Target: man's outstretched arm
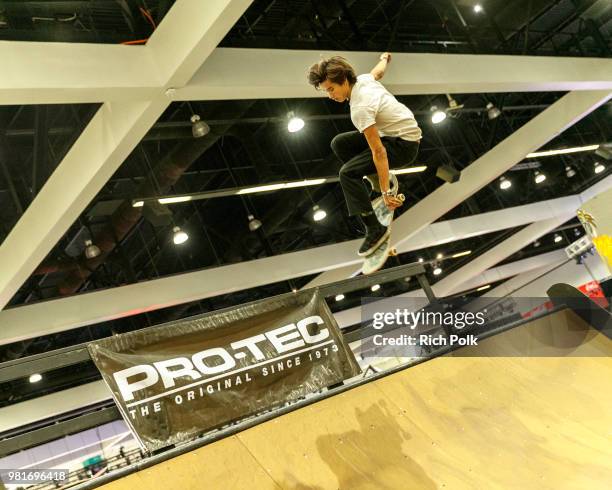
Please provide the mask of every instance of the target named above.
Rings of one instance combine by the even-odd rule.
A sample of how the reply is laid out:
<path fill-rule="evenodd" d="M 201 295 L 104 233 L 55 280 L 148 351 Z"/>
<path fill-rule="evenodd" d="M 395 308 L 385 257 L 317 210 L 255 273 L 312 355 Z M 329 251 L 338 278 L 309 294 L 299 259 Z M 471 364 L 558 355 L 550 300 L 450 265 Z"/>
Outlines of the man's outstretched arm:
<path fill-rule="evenodd" d="M 386 52 L 380 56 L 380 60 L 378 64 L 372 69 L 370 73 L 374 76 L 375 80 L 379 80 L 384 76 L 385 70 L 387 66 L 391 59 L 390 53 Z"/>

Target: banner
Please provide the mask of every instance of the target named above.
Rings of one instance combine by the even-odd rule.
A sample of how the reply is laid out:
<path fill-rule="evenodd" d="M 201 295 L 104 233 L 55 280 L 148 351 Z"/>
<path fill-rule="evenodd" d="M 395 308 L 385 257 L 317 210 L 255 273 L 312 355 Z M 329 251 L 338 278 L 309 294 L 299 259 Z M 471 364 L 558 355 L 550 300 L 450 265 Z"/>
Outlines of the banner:
<path fill-rule="evenodd" d="M 315 293 L 306 291 L 159 326 L 115 336 L 91 343 L 88 347 L 92 358 L 110 389 L 123 416 L 142 446 L 149 451 L 190 440 L 211 429 L 295 400 L 358 374 L 360 369 L 351 351 L 343 342 L 341 333 L 325 301 Z"/>

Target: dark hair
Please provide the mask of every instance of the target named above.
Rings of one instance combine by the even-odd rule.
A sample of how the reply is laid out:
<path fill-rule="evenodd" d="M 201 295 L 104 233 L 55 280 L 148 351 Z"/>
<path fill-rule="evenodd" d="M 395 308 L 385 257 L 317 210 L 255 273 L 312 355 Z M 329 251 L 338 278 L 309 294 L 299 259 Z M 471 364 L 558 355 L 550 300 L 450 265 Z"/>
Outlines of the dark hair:
<path fill-rule="evenodd" d="M 356 76 L 353 68 L 346 59 L 340 56 L 334 56 L 330 58 L 324 59 L 310 67 L 308 74 L 308 82 L 316 88 L 328 78 L 332 83 L 342 84 L 346 80 L 353 86 L 356 82 Z"/>

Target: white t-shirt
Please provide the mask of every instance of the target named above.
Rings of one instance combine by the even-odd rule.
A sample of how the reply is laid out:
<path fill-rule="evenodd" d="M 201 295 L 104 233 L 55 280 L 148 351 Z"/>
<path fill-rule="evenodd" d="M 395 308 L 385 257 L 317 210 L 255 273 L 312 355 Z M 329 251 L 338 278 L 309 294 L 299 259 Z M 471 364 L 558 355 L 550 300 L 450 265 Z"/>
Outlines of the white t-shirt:
<path fill-rule="evenodd" d="M 373 75 L 369 73 L 359 75 L 351 93 L 350 102 L 351 119 L 356 128 L 362 133 L 368 127 L 375 124 L 381 136 L 399 137 L 409 141 L 420 141 L 422 134 L 412 112 L 403 104 L 398 101 L 380 82 L 376 81 Z"/>

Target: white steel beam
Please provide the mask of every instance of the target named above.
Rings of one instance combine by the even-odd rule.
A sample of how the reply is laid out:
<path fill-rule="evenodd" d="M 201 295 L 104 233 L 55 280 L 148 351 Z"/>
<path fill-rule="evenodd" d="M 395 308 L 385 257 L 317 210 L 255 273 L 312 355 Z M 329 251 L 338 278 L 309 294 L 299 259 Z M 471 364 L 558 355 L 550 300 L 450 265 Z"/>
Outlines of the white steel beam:
<path fill-rule="evenodd" d="M 521 260 L 490 269 L 483 274 L 483 276 L 497 278 L 494 280 L 501 280 L 511 278 L 517 275 L 529 274 L 534 270 L 540 271 L 547 267 L 551 269 L 555 266 L 563 262 L 564 251 L 556 251 Z M 359 306 L 336 312 L 334 316 L 340 328 L 349 327 L 358 324 L 362 321 L 362 308 Z M 428 301 L 422 289 L 417 289 L 391 297 L 381 298 L 381 309 L 384 309 L 384 302 L 387 300 L 395 300 L 403 298 L 422 299 L 422 302 L 412 301 L 409 306 L 416 308 L 427 305 Z M 480 284 L 474 281 L 459 289 L 458 293 L 467 292 L 471 290 L 475 287 L 489 283 L 489 281 L 484 281 Z M 504 296 L 500 294 L 496 296 Z"/>
<path fill-rule="evenodd" d="M 170 99 L 161 94 L 149 101 L 124 103 L 116 102 L 105 102 L 0 247 L 0 310 L 4 307 L 41 261 L 53 248 L 66 231 L 130 153 L 170 103 Z M 159 78 L 165 84 L 184 84 L 202 63 L 251 2 L 247 0 L 216 0 L 207 3 L 206 10 L 197 2 L 184 1 L 175 3 L 151 38 L 146 48 L 157 67 Z"/>
<path fill-rule="evenodd" d="M 382 83 L 395 95 L 422 94 L 545 91 L 612 90 L 612 60 L 597 58 L 574 58 L 518 56 L 405 53 L 394 53 L 390 67 Z M 323 54 L 318 51 L 301 50 L 217 48 L 198 71 L 187 86 L 178 89 L 174 97 L 178 100 L 201 100 L 259 98 L 296 98 L 321 96 L 306 81 L 306 71 L 324 55 L 341 55 L 348 59 L 358 73 L 369 72 L 378 61 L 378 53 L 364 52 L 336 52 Z"/>
<path fill-rule="evenodd" d="M 555 217 L 548 220 L 533 223 L 513 235 L 450 274 L 439 281 L 433 286 L 433 290 L 437 297 L 445 297 L 456 293 L 465 290 L 464 283 L 481 274 L 485 271 L 528 245 L 541 236 L 553 230 L 575 215 L 575 212 L 571 214 L 559 217 Z"/>
<path fill-rule="evenodd" d="M 19 288 L 53 248 L 155 122 L 167 105 L 166 101 L 155 101 L 106 103 L 101 107 L 6 238 L 0 246 L 0 308 L 4 307 Z"/>
<path fill-rule="evenodd" d="M 441 245 L 510 228 L 527 225 L 531 223 L 574 212 L 579 206 L 583 202 L 580 195 L 574 195 L 489 212 L 467 217 L 433 223 L 416 235 L 414 235 L 397 247 L 399 254 Z M 306 288 L 318 286 L 345 279 L 354 275 L 360 270 L 362 259 L 356 256 L 353 249 L 351 265 L 331 269 L 317 276 L 304 287 Z M 352 241 L 355 247 L 358 247 L 358 241 Z"/>
<path fill-rule="evenodd" d="M 564 257 L 560 257 L 558 261 L 551 262 L 540 267 L 530 270 L 521 273 L 504 282 L 498 286 L 488 291 L 481 296 L 485 297 L 498 298 L 514 294 L 522 288 L 533 281 L 548 273 L 555 268 L 567 261 L 567 257 L 564 253 Z M 520 293 L 517 294 L 520 298 Z"/>
<path fill-rule="evenodd" d="M 150 50 L 143 46 L 134 46 L 64 43 L 0 41 L 0 58 L 2 62 L 2 75 L 0 79 L 0 105 L 27 104 L 84 103 L 102 102 L 112 100 L 146 100 L 158 93 L 162 82 L 149 54 Z"/>
<path fill-rule="evenodd" d="M 111 394 L 104 381 L 100 380 L 35 398 L 0 408 L 0 433 L 50 418 L 110 399 Z"/>
<path fill-rule="evenodd" d="M 553 264 L 559 264 L 567 260 L 567 256 L 563 248 L 510 263 L 493 267 L 481 273 L 462 283 L 460 287 L 461 292 L 470 291 L 483 286 L 509 278 L 518 274 L 522 274 L 534 270 L 538 270 L 544 267 L 549 267 Z M 512 278 L 501 284 L 511 283 Z"/>
<path fill-rule="evenodd" d="M 217 48 L 213 40 L 222 38 L 247 2 L 216 1 L 207 2 L 205 16 L 199 2 L 183 1 L 177 4 L 183 13 L 166 17 L 154 33 L 146 46 L 137 46 L 0 41 L 0 57 L 3 61 L 3 75 L 0 79 L 0 104 L 82 103 L 153 98 L 163 88 L 168 88 L 163 77 L 180 63 L 181 67 L 171 85 L 178 89 L 174 96 L 176 100 L 315 97 L 320 96 L 306 82 L 306 70 L 323 55 L 317 50 L 296 50 Z M 612 60 L 597 58 L 548 57 L 419 53 L 394 53 L 392 67 L 385 76 L 384 83 L 395 95 L 422 94 L 545 91 L 612 90 Z M 369 72 L 377 60 L 378 54 L 369 52 L 329 52 L 345 56 L 359 72 Z M 211 36 L 206 40 L 197 40 L 202 24 L 191 30 L 195 18 L 209 23 Z M 173 52 L 177 45 L 194 47 L 191 60 L 178 61 L 186 55 L 182 51 Z M 207 51 L 213 53 L 203 65 L 198 64 Z M 187 26 L 180 31 L 175 28 L 181 25 Z"/>
<path fill-rule="evenodd" d="M 0 311 L 0 345 L 59 332 L 161 308 L 315 273 L 343 264 L 356 262 L 354 250 L 358 240 L 313 249 L 159 279 L 111 289 L 78 295 Z M 488 213 L 433 224 L 430 231 L 421 237 L 414 237 L 413 245 L 417 249 L 462 238 L 453 233 L 463 234 L 463 238 L 528 223 L 530 219 L 546 219 L 575 211 L 583 200 L 576 195 Z M 608 182 L 612 186 L 612 176 Z M 495 228 L 495 220 L 500 228 Z"/>

